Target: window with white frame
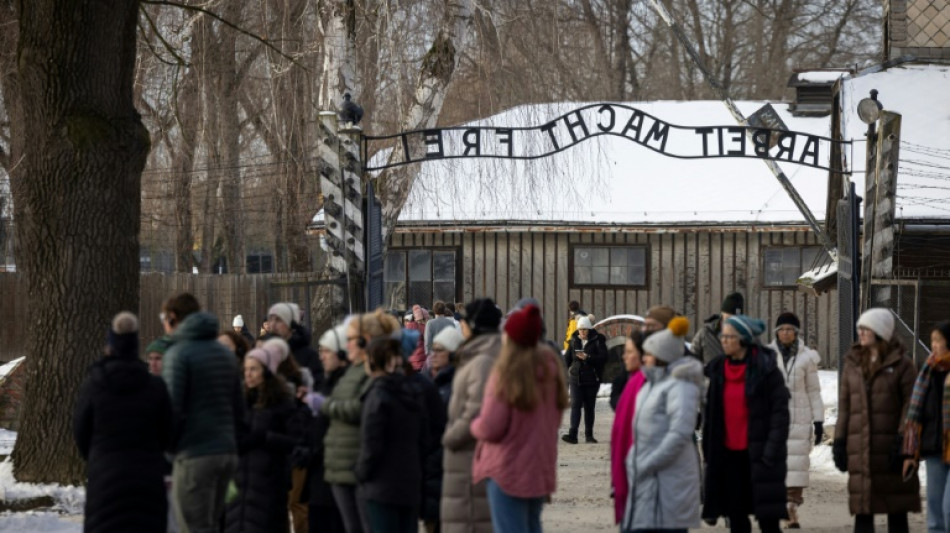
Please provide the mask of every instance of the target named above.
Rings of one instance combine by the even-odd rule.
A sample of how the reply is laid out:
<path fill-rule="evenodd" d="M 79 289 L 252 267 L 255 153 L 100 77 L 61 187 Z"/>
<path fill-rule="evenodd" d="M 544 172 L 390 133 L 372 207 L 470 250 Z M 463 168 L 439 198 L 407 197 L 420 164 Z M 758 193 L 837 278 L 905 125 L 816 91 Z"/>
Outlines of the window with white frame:
<path fill-rule="evenodd" d="M 646 285 L 647 275 L 647 246 L 597 246 L 575 245 L 572 250 L 571 274 L 572 286 L 579 287 L 640 287 Z"/>

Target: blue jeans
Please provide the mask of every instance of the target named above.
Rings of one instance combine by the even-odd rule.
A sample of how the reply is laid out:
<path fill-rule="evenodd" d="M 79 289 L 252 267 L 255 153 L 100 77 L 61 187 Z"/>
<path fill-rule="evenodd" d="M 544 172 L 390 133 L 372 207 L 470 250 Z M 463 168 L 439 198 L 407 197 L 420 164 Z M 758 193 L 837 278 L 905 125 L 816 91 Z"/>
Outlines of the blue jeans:
<path fill-rule="evenodd" d="M 950 465 L 946 465 L 939 456 L 925 458 L 927 480 L 926 493 L 928 533 L 947 533 L 950 529 L 950 488 L 948 484 L 950 480 Z"/>
<path fill-rule="evenodd" d="M 486 484 L 486 488 L 491 514 L 493 529 L 495 533 L 542 533 L 541 514 L 544 499 L 540 497 L 536 498 L 520 498 L 511 496 L 505 493 L 490 477 Z"/>

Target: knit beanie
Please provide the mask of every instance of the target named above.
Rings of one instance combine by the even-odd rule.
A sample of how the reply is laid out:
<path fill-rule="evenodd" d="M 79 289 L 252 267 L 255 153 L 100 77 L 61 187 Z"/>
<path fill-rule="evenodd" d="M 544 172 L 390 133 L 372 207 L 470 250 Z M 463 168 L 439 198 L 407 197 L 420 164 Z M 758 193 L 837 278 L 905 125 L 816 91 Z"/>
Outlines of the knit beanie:
<path fill-rule="evenodd" d="M 502 318 L 502 313 L 493 300 L 487 298 L 475 300 L 465 306 L 465 320 L 469 326 L 476 334 L 488 332 L 497 332 Z"/>
<path fill-rule="evenodd" d="M 577 318 L 576 325 L 577 330 L 585 329 L 590 330 L 588 329 L 593 329 L 590 318 L 582 315 Z"/>
<path fill-rule="evenodd" d="M 113 318 L 111 326 L 107 333 L 107 344 L 111 350 L 112 355 L 130 357 L 138 357 L 138 336 L 139 322 L 136 316 L 132 312 L 124 311 L 119 313 Z"/>
<path fill-rule="evenodd" d="M 890 341 L 893 335 L 895 325 L 893 316 L 889 310 L 884 308 L 871 308 L 864 312 L 859 318 L 857 322 L 857 326 L 869 329 L 886 341 Z"/>
<path fill-rule="evenodd" d="M 321 336 L 318 342 L 318 346 L 332 351 L 336 353 L 344 351 L 344 359 L 345 357 L 345 342 L 346 335 L 345 330 L 342 325 L 326 330 Z"/>
<path fill-rule="evenodd" d="M 738 315 L 743 313 L 745 307 L 744 304 L 744 298 L 742 294 L 737 292 L 735 292 L 726 296 L 721 307 L 721 311 L 729 314 Z"/>
<path fill-rule="evenodd" d="M 775 326 L 775 330 L 778 330 L 781 326 L 785 325 L 789 325 L 795 328 L 796 331 L 800 330 L 801 325 L 799 320 L 796 315 L 790 312 L 784 312 L 778 316 Z"/>
<path fill-rule="evenodd" d="M 151 353 L 159 353 L 164 355 L 168 349 L 172 344 L 171 338 L 166 335 L 152 341 L 147 347 L 145 351 L 146 354 Z"/>
<path fill-rule="evenodd" d="M 935 325 L 934 330 L 939 331 L 944 338 L 950 348 L 950 321 L 943 321 Z"/>
<path fill-rule="evenodd" d="M 542 327 L 542 321 L 540 311 L 538 307 L 533 305 L 528 306 L 511 314 L 505 323 L 504 330 L 508 337 L 517 344 L 523 346 L 534 346 L 540 340 Z"/>
<path fill-rule="evenodd" d="M 245 357 L 256 359 L 266 368 L 272 373 L 276 373 L 278 367 L 282 361 L 274 354 L 263 348 L 254 348 L 247 353 Z"/>
<path fill-rule="evenodd" d="M 232 327 L 239 328 L 241 328 L 245 326 L 244 321 L 242 315 L 238 315 L 236 316 L 235 316 L 232 322 Z"/>
<path fill-rule="evenodd" d="M 267 314 L 267 317 L 276 316 L 288 326 L 291 326 L 294 321 L 294 309 L 289 303 L 283 302 L 279 302 L 270 307 Z"/>
<path fill-rule="evenodd" d="M 275 367 L 271 370 L 274 371 L 278 365 L 288 358 L 290 354 L 290 349 L 288 343 L 283 339 L 279 337 L 275 337 L 265 341 L 261 347 L 265 351 L 271 356 L 272 360 L 276 361 Z"/>
<path fill-rule="evenodd" d="M 651 318 L 661 323 L 665 327 L 667 327 L 672 319 L 676 316 L 676 312 L 672 307 L 663 305 L 659 305 L 649 308 L 645 318 Z"/>
<path fill-rule="evenodd" d="M 758 336 L 762 334 L 765 330 L 765 323 L 761 320 L 739 314 L 729 317 L 725 323 L 731 325 L 738 333 L 744 344 L 752 344 Z"/>
<path fill-rule="evenodd" d="M 685 349 L 684 338 L 689 329 L 689 322 L 687 318 L 683 317 L 676 317 L 669 321 L 668 327 L 649 336 L 643 343 L 643 352 L 669 364 L 678 360 L 684 356 Z"/>
<path fill-rule="evenodd" d="M 454 327 L 446 327 L 436 335 L 432 342 L 433 345 L 438 344 L 445 348 L 448 352 L 453 353 L 457 350 L 460 345 L 464 342 L 464 338 L 460 332 Z"/>
<path fill-rule="evenodd" d="M 530 297 L 526 297 L 519 300 L 515 305 L 514 309 L 522 309 L 530 305 L 536 305 L 540 310 L 540 304 L 536 298 Z"/>

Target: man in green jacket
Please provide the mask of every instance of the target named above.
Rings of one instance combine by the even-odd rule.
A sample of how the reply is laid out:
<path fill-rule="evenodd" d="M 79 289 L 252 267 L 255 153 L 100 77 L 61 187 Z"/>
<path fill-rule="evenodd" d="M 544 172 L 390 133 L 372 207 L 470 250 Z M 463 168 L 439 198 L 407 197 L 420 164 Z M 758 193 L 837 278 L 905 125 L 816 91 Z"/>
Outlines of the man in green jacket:
<path fill-rule="evenodd" d="M 183 533 L 216 533 L 224 508 L 225 491 L 238 465 L 237 446 L 237 430 L 243 422 L 243 398 L 234 355 L 223 345 L 217 342 L 219 327 L 218 319 L 209 313 L 201 312 L 199 303 L 192 294 L 184 293 L 165 300 L 160 318 L 173 343 L 165 354 L 162 375 L 168 390 L 175 416 L 175 434 L 171 451 L 174 456 L 172 479 L 172 504 L 178 526 Z"/>

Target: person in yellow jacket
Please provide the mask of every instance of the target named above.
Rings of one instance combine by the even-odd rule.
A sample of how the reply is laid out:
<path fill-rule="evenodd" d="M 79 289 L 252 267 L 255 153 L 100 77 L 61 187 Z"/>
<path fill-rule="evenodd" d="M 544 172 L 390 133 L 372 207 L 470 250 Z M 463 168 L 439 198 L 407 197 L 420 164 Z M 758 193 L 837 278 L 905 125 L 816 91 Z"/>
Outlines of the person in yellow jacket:
<path fill-rule="evenodd" d="M 563 351 L 568 348 L 570 340 L 576 329 L 576 323 L 578 315 L 586 315 L 588 314 L 580 309 L 580 303 L 575 300 L 569 301 L 569 319 L 563 347 Z"/>

